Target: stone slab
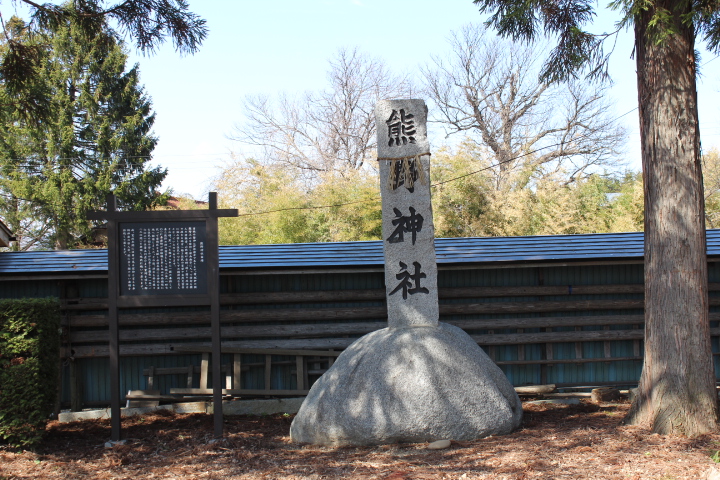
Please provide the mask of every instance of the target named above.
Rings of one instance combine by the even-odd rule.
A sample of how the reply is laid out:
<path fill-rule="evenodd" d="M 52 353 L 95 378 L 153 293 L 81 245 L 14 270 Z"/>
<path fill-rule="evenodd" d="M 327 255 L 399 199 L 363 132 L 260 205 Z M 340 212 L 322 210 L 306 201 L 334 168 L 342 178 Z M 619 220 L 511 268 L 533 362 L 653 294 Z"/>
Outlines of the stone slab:
<path fill-rule="evenodd" d="M 210 402 L 203 401 L 201 402 L 189 402 L 177 403 L 173 404 L 173 409 L 175 413 L 208 413 Z"/>
<path fill-rule="evenodd" d="M 375 110 L 378 135 L 378 156 L 382 202 L 383 240 L 385 263 L 385 281 L 387 294 L 388 326 L 392 328 L 400 328 L 412 326 L 437 326 L 439 317 L 436 256 L 434 246 L 434 229 L 431 203 L 429 146 L 426 134 L 427 108 L 423 100 L 387 100 L 378 103 Z"/>
<path fill-rule="evenodd" d="M 111 418 L 110 408 L 101 409 L 87 410 L 79 412 L 64 412 L 59 414 L 58 419 L 59 423 L 64 423 L 83 420 L 98 419 L 107 419 Z M 126 417 L 151 413 L 160 410 L 173 410 L 173 404 L 150 407 L 121 408 L 121 417 Z"/>
<path fill-rule="evenodd" d="M 305 398 L 302 398 L 252 399 L 227 401 L 223 403 L 223 415 L 266 415 L 280 413 L 296 414 Z M 194 413 L 213 414 L 212 402 L 188 402 L 155 406 L 151 407 L 121 408 L 121 418 L 136 415 L 150 414 L 159 410 L 168 410 L 177 413 Z M 76 412 L 64 412 L 60 414 L 58 419 L 60 423 L 94 419 L 107 419 L 111 417 L 109 408 Z"/>
<path fill-rule="evenodd" d="M 230 401 L 223 404 L 223 411 L 224 415 L 268 415 L 282 413 L 294 414 L 297 413 L 305 397 L 298 398 L 286 398 Z M 211 403 L 208 413 L 212 413 L 213 408 Z"/>

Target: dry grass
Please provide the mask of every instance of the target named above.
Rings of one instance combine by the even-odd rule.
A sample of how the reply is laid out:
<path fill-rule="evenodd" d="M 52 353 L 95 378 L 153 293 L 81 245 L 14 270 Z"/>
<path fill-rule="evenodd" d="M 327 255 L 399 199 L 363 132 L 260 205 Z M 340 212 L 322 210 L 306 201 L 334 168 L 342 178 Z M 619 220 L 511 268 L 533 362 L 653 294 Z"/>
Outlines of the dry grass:
<path fill-rule="evenodd" d="M 290 417 L 281 415 L 264 417 L 229 417 L 226 422 L 226 437 L 220 441 L 212 442 L 212 416 L 197 414 L 178 415 L 162 413 L 123 420 L 123 426 L 127 444 L 104 449 L 110 433 L 109 421 L 86 421 L 67 424 L 51 423 L 46 440 L 36 452 L 17 452 L 0 448 L 0 480 L 13 479 L 338 479 L 576 479 L 675 480 L 704 478 L 715 465 L 710 456 L 720 449 L 720 434 L 693 439 L 656 435 L 638 427 L 622 426 L 621 421 L 629 405 L 526 405 L 524 425 L 511 435 L 468 442 L 454 442 L 449 449 L 437 451 L 427 450 L 424 444 L 405 444 L 374 447 L 332 448 L 292 444 L 289 438 Z"/>

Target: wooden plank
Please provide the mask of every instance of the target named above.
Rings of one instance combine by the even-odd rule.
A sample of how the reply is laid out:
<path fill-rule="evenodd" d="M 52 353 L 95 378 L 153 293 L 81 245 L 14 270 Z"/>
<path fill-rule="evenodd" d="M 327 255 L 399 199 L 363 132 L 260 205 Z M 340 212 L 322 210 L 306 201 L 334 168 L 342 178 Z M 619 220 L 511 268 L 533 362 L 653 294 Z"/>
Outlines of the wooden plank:
<path fill-rule="evenodd" d="M 385 289 L 371 289 L 359 290 L 347 290 L 284 292 L 260 292 L 225 294 L 221 294 L 221 305 L 228 305 L 275 304 L 284 303 L 301 303 L 306 302 L 310 303 L 333 302 L 384 301 L 386 297 Z"/>
<path fill-rule="evenodd" d="M 132 393 L 127 394 L 125 398 L 127 400 L 141 400 L 172 401 L 176 402 L 182 399 L 177 396 L 171 395 L 165 395 L 157 394 L 159 395 L 147 394 L 137 394 L 130 392 Z M 144 390 L 138 390 L 141 392 Z M 142 406 L 140 405 L 134 405 L 137 406 Z"/>
<path fill-rule="evenodd" d="M 560 296 L 583 295 L 626 294 L 644 294 L 644 284 L 619 285 L 591 285 L 523 286 L 501 287 L 468 287 L 438 288 L 439 299 L 497 297 L 528 296 Z"/>
<path fill-rule="evenodd" d="M 266 390 L 271 390 L 271 384 L 272 362 L 272 354 L 265 354 L 265 363 L 264 382 L 264 386 Z"/>
<path fill-rule="evenodd" d="M 631 331 L 616 331 L 606 332 L 604 337 L 602 331 L 579 332 L 585 334 L 586 338 L 578 338 L 575 332 L 549 332 L 516 334 L 471 335 L 479 344 L 489 346 L 528 343 L 589 341 L 604 340 L 609 332 L 613 340 L 626 339 L 642 339 L 643 331 L 639 330 Z M 355 339 L 347 338 L 322 338 L 324 339 L 284 340 L 253 340 L 233 342 L 224 342 L 223 350 L 232 353 L 233 346 L 242 349 L 256 347 L 263 349 L 273 349 L 273 347 L 284 350 L 290 347 L 298 348 L 303 347 L 314 348 L 343 349 L 350 345 Z M 132 344 L 120 346 L 121 354 L 129 356 L 138 355 L 149 355 L 176 354 L 182 352 L 197 352 L 211 347 L 209 343 L 177 344 Z M 104 345 L 96 346 L 77 346 L 73 347 L 75 358 L 101 357 L 107 356 L 108 348 Z"/>
<path fill-rule="evenodd" d="M 531 302 L 498 302 L 440 305 L 440 315 L 512 314 L 519 313 L 538 313 L 592 310 L 643 309 L 643 300 L 586 300 Z M 258 309 L 238 311 L 221 311 L 221 322 L 226 323 L 262 323 L 270 321 L 300 321 L 372 319 L 388 317 L 386 307 L 355 307 L 349 308 L 281 309 Z M 126 314 L 120 316 L 121 326 L 158 325 L 207 324 L 209 317 L 208 312 L 184 312 L 180 313 L 144 314 Z M 90 315 L 72 315 L 67 324 L 72 327 L 98 327 L 108 325 L 106 316 Z"/>
<path fill-rule="evenodd" d="M 556 385 L 552 384 L 545 385 L 537 385 L 523 386 L 519 386 L 513 387 L 518 395 L 528 395 L 545 394 L 553 392 L 556 390 Z"/>
<path fill-rule="evenodd" d="M 496 361 L 496 350 L 495 346 L 489 346 L 488 351 L 488 355 L 489 357 L 493 362 Z M 488 335 L 492 335 L 495 331 L 491 329 L 489 330 L 488 331 Z"/>
<path fill-rule="evenodd" d="M 298 355 L 296 358 L 296 373 L 297 389 L 301 390 L 305 389 L 305 372 L 304 363 L 305 357 Z"/>
<path fill-rule="evenodd" d="M 481 345 L 510 345 L 524 343 L 561 343 L 581 341 L 626 340 L 642 340 L 644 336 L 644 329 L 614 330 L 606 331 L 600 330 L 576 332 L 547 332 L 514 334 L 470 335 Z M 341 352 L 325 352 L 321 350 L 342 350 L 356 340 L 352 338 L 319 338 L 315 339 L 273 339 L 223 342 L 223 353 L 266 353 L 262 350 L 279 350 L 276 355 L 292 355 L 296 352 L 313 355 L 337 355 Z M 172 354 L 210 350 L 209 341 L 187 344 L 176 343 L 158 344 L 129 344 L 120 346 L 122 356 Z M 107 355 L 108 349 L 106 345 L 96 346 L 73 346 L 74 358 L 102 357 Z M 711 335 L 716 336 L 720 335 L 720 328 L 710 328 Z M 69 349 L 63 348 L 63 355 L 69 357 Z"/>
<path fill-rule="evenodd" d="M 642 338 L 644 334 L 644 331 L 634 330 L 595 330 L 577 332 L 573 331 L 557 332 L 545 332 L 514 334 L 472 335 L 470 336 L 480 345 L 505 345 L 524 344 L 547 343 L 551 344 L 556 343 L 614 340 L 630 340 Z M 553 353 L 548 350 L 548 359 L 550 359 L 549 355 Z"/>
<path fill-rule="evenodd" d="M 222 389 L 222 395 L 247 396 L 303 396 L 308 394 L 310 390 L 279 390 L 249 389 Z M 213 390 L 209 389 L 193 388 L 189 389 L 181 388 L 170 388 L 170 394 L 187 395 L 211 395 Z"/>
<path fill-rule="evenodd" d="M 192 370 L 192 373 L 198 373 L 201 371 L 201 367 L 198 365 L 187 365 L 189 366 L 177 367 L 153 367 L 153 366 L 143 369 L 143 375 L 148 376 L 150 372 L 152 368 L 155 376 L 166 375 L 184 375 L 189 374 Z M 225 372 L 229 371 L 229 366 L 227 365 L 222 366 L 222 371 Z"/>
<path fill-rule="evenodd" d="M 644 323 L 644 316 L 640 314 L 636 315 L 617 315 L 610 314 L 606 315 L 578 316 L 556 317 L 537 317 L 515 318 L 483 319 L 451 320 L 442 320 L 445 322 L 467 330 L 490 329 L 488 328 L 501 329 L 521 328 L 525 329 L 555 327 L 583 327 L 613 325 L 640 325 Z"/>
<path fill-rule="evenodd" d="M 82 409 L 83 385 L 80 380 L 79 367 L 77 363 L 73 359 L 70 363 L 70 387 L 71 407 L 71 411 L 75 412 L 83 410 Z"/>
<path fill-rule="evenodd" d="M 500 287 L 494 286 L 472 287 L 442 287 L 438 289 L 440 299 L 529 296 L 595 295 L 612 294 L 644 294 L 644 284 L 609 285 L 605 284 L 589 285 L 525 286 Z M 386 293 L 384 289 L 351 290 L 272 292 L 231 293 L 221 295 L 221 305 L 240 305 L 294 303 L 304 303 L 374 301 L 384 301 Z M 70 298 L 65 301 L 62 308 L 68 311 L 102 310 L 107 308 L 107 298 Z M 720 283 L 708 283 L 709 291 L 720 291 Z"/>
<path fill-rule="evenodd" d="M 583 300 L 561 301 L 519 302 L 498 302 L 440 305 L 440 315 L 496 314 L 537 313 L 575 311 L 609 310 L 624 309 L 643 309 L 643 299 L 635 300 Z"/>
<path fill-rule="evenodd" d="M 544 346 L 546 354 L 546 359 L 549 361 L 553 360 L 554 356 L 554 347 L 552 343 L 545 343 Z"/>
<path fill-rule="evenodd" d="M 277 348 L 247 348 L 227 346 L 224 344 L 222 349 L 222 353 L 254 354 L 252 355 L 265 355 L 272 352 L 272 355 L 283 356 L 294 356 L 298 355 L 311 356 L 319 356 L 336 357 L 343 352 L 328 350 L 313 350 Z M 202 344 L 194 344 L 198 346 L 196 348 L 192 343 L 176 347 L 177 352 L 186 352 L 197 353 L 207 351 L 207 346 Z"/>
<path fill-rule="evenodd" d="M 580 359 L 554 359 L 552 360 L 544 359 L 517 361 L 497 361 L 496 365 L 532 365 L 565 364 L 572 364 L 595 363 L 613 361 L 611 362 L 624 361 L 642 361 L 644 357 L 616 357 L 608 359 L 604 357 L 596 358 L 589 358 L 585 357 Z"/>
<path fill-rule="evenodd" d="M 233 341 L 223 341 L 223 352 L 230 353 L 242 353 L 246 350 L 254 351 L 261 350 L 276 349 L 284 352 L 295 351 L 300 351 L 304 348 L 319 350 L 324 349 L 343 350 L 356 339 L 350 338 L 328 338 L 326 339 L 299 339 L 281 340 L 277 339 L 263 340 Z M 176 343 L 152 344 L 128 344 L 120 346 L 121 354 L 125 356 L 168 355 L 190 352 L 210 351 L 211 345 L 205 342 L 188 344 Z M 72 346 L 73 358 L 84 358 L 107 357 L 108 353 L 108 345 L 97 345 L 93 346 Z M 69 347 L 62 347 L 62 353 L 63 357 L 70 357 L 71 353 Z M 341 352 L 330 352 L 328 353 L 337 355 Z M 287 355 L 290 353 L 276 353 L 280 355 Z"/>
<path fill-rule="evenodd" d="M 155 367 L 151 365 L 148 369 L 147 378 L 147 390 L 153 390 L 154 388 Z"/>
<path fill-rule="evenodd" d="M 583 354 L 583 344 L 580 342 L 575 342 L 575 358 L 578 359 L 582 359 L 584 355 Z M 582 327 L 578 326 L 575 326 L 575 331 L 582 331 Z"/>
<path fill-rule="evenodd" d="M 280 309 L 261 309 L 226 311 L 221 311 L 221 323 L 263 323 L 268 321 L 327 320 L 362 319 L 387 318 L 387 311 L 385 307 L 354 307 L 348 308 Z M 176 312 L 169 313 L 124 314 L 120 316 L 120 323 L 123 327 L 128 326 L 176 325 L 209 324 L 209 312 Z M 107 317 L 103 315 L 73 315 L 68 317 L 68 325 L 72 327 L 101 327 L 107 325 Z"/>
<path fill-rule="evenodd" d="M 187 371 L 186 384 L 187 388 L 192 388 L 193 386 L 193 380 L 195 368 L 193 365 L 189 365 L 186 370 Z"/>
<path fill-rule="evenodd" d="M 636 356 L 640 356 L 640 341 L 638 340 L 634 340 L 633 343 L 633 354 Z M 636 325 L 633 325 L 632 327 L 633 329 L 637 329 L 640 327 Z"/>
<path fill-rule="evenodd" d="M 239 389 L 241 388 L 241 379 L 242 367 L 241 354 L 235 353 L 233 356 L 233 381 L 232 388 Z"/>
<path fill-rule="evenodd" d="M 201 366 L 200 376 L 200 380 L 199 384 L 201 388 L 205 389 L 208 388 L 209 368 L 209 353 L 202 353 Z"/>
<path fill-rule="evenodd" d="M 591 310 L 643 309 L 643 300 L 572 300 L 574 301 L 514 302 L 502 302 L 440 305 L 440 315 L 460 315 L 523 314 L 579 311 Z M 261 323 L 271 321 L 303 321 L 314 322 L 320 320 L 327 321 L 331 320 L 386 319 L 387 315 L 385 307 L 359 307 L 353 308 L 285 309 L 276 309 L 236 311 L 221 311 L 221 322 L 226 323 Z M 186 325 L 201 324 L 206 325 L 209 320 L 209 312 L 177 312 L 175 313 L 141 314 L 128 314 L 119 316 L 122 327 L 135 326 Z M 100 327 L 107 326 L 107 317 L 100 315 L 70 315 L 66 324 L 73 328 L 82 327 Z M 720 298 L 710 298 L 710 306 L 720 305 Z M 720 313 L 711 314 L 711 320 L 720 320 Z M 515 328 L 525 328 L 516 323 Z"/>
<path fill-rule="evenodd" d="M 612 358 L 611 345 L 609 341 L 605 341 L 603 342 L 604 354 L 605 358 Z M 602 328 L 607 331 L 611 329 L 607 325 Z"/>
<path fill-rule="evenodd" d="M 543 396 L 551 398 L 583 398 L 592 396 L 590 392 L 566 392 L 562 393 L 550 393 Z"/>
<path fill-rule="evenodd" d="M 257 326 L 225 326 L 221 329 L 223 338 L 241 337 L 245 338 L 268 337 L 308 338 L 347 335 L 363 335 L 387 326 L 387 322 L 362 322 L 360 323 L 327 324 L 283 325 Z M 177 328 L 137 329 L 126 328 L 120 331 L 120 341 L 128 341 L 186 340 L 202 338 L 210 338 L 210 327 L 175 327 Z M 70 343 L 74 344 L 107 342 L 108 332 L 104 330 L 94 330 L 88 331 L 72 329 L 69 335 Z"/>
<path fill-rule="evenodd" d="M 518 360 L 522 360 L 521 361 L 525 359 L 525 346 L 523 345 L 517 345 L 517 356 Z M 517 329 L 517 333 L 519 333 L 519 334 L 524 332 L 524 329 Z"/>
<path fill-rule="evenodd" d="M 149 390 L 130 390 L 126 396 L 126 407 L 130 408 L 133 407 L 150 407 L 159 405 L 159 402 L 160 390 Z"/>
<path fill-rule="evenodd" d="M 244 338 L 275 337 L 298 338 L 317 338 L 347 335 L 363 335 L 387 326 L 387 322 L 357 322 L 359 323 L 286 325 L 248 326 L 226 326 L 222 328 L 223 338 L 239 337 Z M 645 318 L 641 315 L 602 315 L 597 316 L 563 317 L 543 317 L 510 319 L 452 320 L 445 322 L 469 331 L 487 329 L 514 328 L 529 328 L 597 326 L 634 324 L 642 323 Z M 127 328 L 120 331 L 120 341 L 186 340 L 210 337 L 210 327 L 178 327 L 176 328 L 150 329 L 135 329 Z M 107 341 L 108 335 L 107 331 L 101 330 L 86 331 L 73 329 L 69 334 L 70 342 L 74 345 Z"/>
<path fill-rule="evenodd" d="M 586 295 L 621 294 L 644 294 L 644 284 L 631 284 L 629 285 L 569 285 L 547 286 L 518 286 L 508 287 L 504 286 L 464 287 L 442 287 L 438 289 L 439 299 L 446 299 L 496 297 Z M 384 289 L 353 290 L 270 292 L 232 293 L 220 295 L 221 305 L 252 305 L 263 304 L 274 305 L 284 303 L 305 303 L 375 301 L 385 301 L 386 293 Z M 100 310 L 107 308 L 107 298 L 73 298 L 66 301 L 62 308 L 69 311 Z M 720 284 L 715 284 L 716 290 L 720 290 Z"/>
<path fill-rule="evenodd" d="M 148 295 L 118 296 L 117 303 L 118 308 L 136 308 L 159 307 L 166 308 L 170 307 L 189 306 L 208 305 L 210 301 L 210 297 L 207 293 L 206 295 Z"/>

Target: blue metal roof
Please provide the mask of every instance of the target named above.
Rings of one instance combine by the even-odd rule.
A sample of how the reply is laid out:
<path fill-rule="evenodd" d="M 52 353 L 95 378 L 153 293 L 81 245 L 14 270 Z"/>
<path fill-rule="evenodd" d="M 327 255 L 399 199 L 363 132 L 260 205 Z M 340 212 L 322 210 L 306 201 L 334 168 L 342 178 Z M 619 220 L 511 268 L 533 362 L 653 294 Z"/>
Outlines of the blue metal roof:
<path fill-rule="evenodd" d="M 471 263 L 512 262 L 584 261 L 618 259 L 643 259 L 643 232 L 626 233 L 478 238 L 440 238 L 435 240 L 438 265 Z M 364 267 L 383 266 L 384 260 L 381 241 L 230 246 L 220 246 L 220 267 L 225 270 L 234 269 L 339 267 Z M 0 274 L 26 274 L 92 272 L 101 273 L 107 271 L 107 249 L 91 250 L 10 252 L 0 253 Z M 720 230 L 707 230 L 708 256 L 720 256 Z"/>

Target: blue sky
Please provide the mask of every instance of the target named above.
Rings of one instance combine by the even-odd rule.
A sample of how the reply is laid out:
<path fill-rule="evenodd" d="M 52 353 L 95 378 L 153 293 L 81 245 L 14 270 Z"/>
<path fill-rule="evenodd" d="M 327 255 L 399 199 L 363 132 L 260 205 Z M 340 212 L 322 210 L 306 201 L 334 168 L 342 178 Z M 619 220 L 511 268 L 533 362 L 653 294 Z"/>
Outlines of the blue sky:
<path fill-rule="evenodd" d="M 484 20 L 471 0 L 278 0 L 272 2 L 239 0 L 189 0 L 190 9 L 207 20 L 210 33 L 199 52 L 193 56 L 180 57 L 168 42 L 151 57 L 131 55 L 130 62 L 140 62 L 141 81 L 152 98 L 157 117 L 154 131 L 160 139 L 152 161 L 170 169 L 165 185 L 178 193 L 204 199 L 211 180 L 231 157 L 231 151 L 242 156 L 243 146 L 226 138 L 242 118 L 242 100 L 246 95 L 259 94 L 296 93 L 323 88 L 329 59 L 342 47 L 354 48 L 383 60 L 395 73 L 410 72 L 419 80 L 418 67 L 427 63 L 432 54 L 441 55 L 448 50 L 447 38 L 452 30 L 459 30 L 463 25 Z M 720 147 L 720 61 L 704 52 L 699 94 L 703 148 Z M 636 107 L 637 100 L 631 32 L 624 32 L 620 37 L 610 65 L 614 84 L 610 92 L 619 116 Z M 626 156 L 635 170 L 640 168 L 637 111 L 622 118 L 630 134 Z M 595 24 L 610 31 L 618 14 L 604 11 Z M 435 149 L 443 142 L 442 138 L 430 139 Z"/>

